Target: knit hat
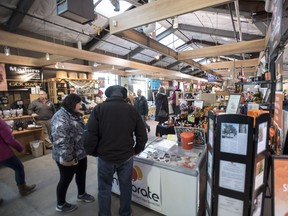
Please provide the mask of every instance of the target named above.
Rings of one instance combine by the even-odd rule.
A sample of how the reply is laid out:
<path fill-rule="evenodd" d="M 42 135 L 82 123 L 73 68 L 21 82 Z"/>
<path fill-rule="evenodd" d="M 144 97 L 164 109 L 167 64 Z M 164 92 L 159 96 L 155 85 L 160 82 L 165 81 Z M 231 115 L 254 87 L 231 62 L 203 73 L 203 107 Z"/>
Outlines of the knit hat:
<path fill-rule="evenodd" d="M 114 85 L 109 87 L 108 87 L 105 92 L 106 97 L 123 97 L 125 100 L 127 97 L 127 89 L 119 85 Z"/>

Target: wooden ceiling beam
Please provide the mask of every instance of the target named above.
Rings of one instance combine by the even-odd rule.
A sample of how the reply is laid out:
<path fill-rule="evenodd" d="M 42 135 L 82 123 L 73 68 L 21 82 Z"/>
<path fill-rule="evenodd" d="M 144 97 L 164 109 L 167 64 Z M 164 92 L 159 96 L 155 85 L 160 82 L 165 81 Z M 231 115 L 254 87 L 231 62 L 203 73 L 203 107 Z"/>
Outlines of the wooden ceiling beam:
<path fill-rule="evenodd" d="M 258 58 L 256 58 L 247 60 L 235 61 L 219 62 L 207 64 L 205 66 L 206 68 L 215 69 L 227 68 L 238 67 L 251 67 L 258 66 Z"/>
<path fill-rule="evenodd" d="M 44 68 L 47 68 L 59 70 L 67 70 L 81 72 L 92 72 L 93 70 L 92 71 L 92 66 L 82 65 L 77 64 L 69 63 L 62 62 L 61 64 L 65 67 L 64 68 L 56 69 L 54 64 L 52 65 L 47 66 Z"/>
<path fill-rule="evenodd" d="M 50 60 L 47 60 L 46 57 L 38 58 L 40 59 L 35 60 L 35 64 L 38 66 L 46 66 L 50 65 L 55 64 L 58 62 L 63 62 L 68 61 L 74 59 L 70 57 L 61 56 L 57 55 L 50 55 Z"/>
<path fill-rule="evenodd" d="M 26 57 L 13 55 L 6 56 L 5 54 L 1 54 L 0 52 L 0 62 L 2 63 L 18 65 L 21 65 L 35 67 L 39 66 L 35 63 L 38 60 L 35 58 Z"/>
<path fill-rule="evenodd" d="M 177 16 L 183 14 L 219 5 L 229 3 L 234 1 L 230 0 L 179 0 L 163 0 L 159 1 L 159 0 L 141 6 L 125 12 L 119 15 L 110 18 L 110 31 L 112 34 L 139 26 Z"/>
<path fill-rule="evenodd" d="M 21 49 L 36 51 L 37 52 L 48 53 L 56 55 L 85 60 L 94 62 L 97 61 L 98 63 L 111 65 L 118 66 L 126 68 L 133 68 L 142 70 L 147 71 L 152 71 L 156 72 L 170 76 L 175 76 L 180 78 L 184 75 L 179 72 L 170 70 L 132 61 L 106 55 L 78 49 L 79 48 L 70 47 L 63 45 L 53 43 L 20 35 L 15 34 L 8 32 L 0 30 L 0 45 L 4 45 Z M 197 80 L 206 81 L 205 79 L 192 76 L 189 76 L 189 79 Z"/>
<path fill-rule="evenodd" d="M 244 41 L 236 43 L 221 45 L 218 46 L 201 48 L 188 51 L 179 52 L 178 55 L 178 60 L 192 59 L 208 57 L 222 56 L 225 55 L 238 54 L 254 52 L 259 52 L 264 50 L 265 48 L 265 39 L 260 39 L 258 40 L 248 41 Z"/>

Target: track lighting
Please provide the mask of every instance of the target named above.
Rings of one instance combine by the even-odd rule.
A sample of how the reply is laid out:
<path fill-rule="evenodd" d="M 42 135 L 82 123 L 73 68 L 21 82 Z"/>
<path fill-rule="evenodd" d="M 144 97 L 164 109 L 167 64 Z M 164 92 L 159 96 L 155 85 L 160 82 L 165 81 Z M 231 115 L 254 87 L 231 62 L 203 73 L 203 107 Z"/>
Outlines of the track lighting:
<path fill-rule="evenodd" d="M 48 53 L 46 53 L 46 60 L 49 61 L 50 59 L 50 54 Z"/>
<path fill-rule="evenodd" d="M 172 22 L 173 24 L 173 29 L 177 29 L 179 27 L 178 18 L 179 17 L 175 16 Z"/>
<path fill-rule="evenodd" d="M 11 55 L 10 54 L 10 48 L 6 46 L 4 48 L 4 54 L 7 56 Z"/>

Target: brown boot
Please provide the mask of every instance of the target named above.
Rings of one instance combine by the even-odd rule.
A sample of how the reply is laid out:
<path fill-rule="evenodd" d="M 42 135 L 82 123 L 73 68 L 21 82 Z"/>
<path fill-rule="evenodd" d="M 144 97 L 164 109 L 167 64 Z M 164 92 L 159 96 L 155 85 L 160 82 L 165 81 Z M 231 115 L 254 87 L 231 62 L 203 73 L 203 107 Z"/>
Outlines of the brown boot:
<path fill-rule="evenodd" d="M 34 191 L 34 189 L 36 186 L 35 184 L 31 185 L 28 185 L 24 184 L 22 185 L 18 185 L 19 193 L 23 196 L 27 195 Z"/>

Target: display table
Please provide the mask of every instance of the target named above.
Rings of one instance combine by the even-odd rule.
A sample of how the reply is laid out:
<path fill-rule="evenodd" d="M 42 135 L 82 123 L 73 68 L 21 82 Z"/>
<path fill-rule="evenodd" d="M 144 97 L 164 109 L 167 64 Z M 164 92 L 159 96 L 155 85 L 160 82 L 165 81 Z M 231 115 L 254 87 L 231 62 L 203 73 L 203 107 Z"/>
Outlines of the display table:
<path fill-rule="evenodd" d="M 192 216 L 203 215 L 205 200 L 206 163 L 206 145 L 196 147 L 191 150 L 184 150 L 179 146 L 175 145 L 170 149 L 166 151 L 160 150 L 162 145 L 165 146 L 165 142 L 171 145 L 171 141 L 163 141 L 163 139 L 158 137 L 149 141 L 145 149 L 140 155 L 135 157 L 134 161 L 132 183 L 132 201 L 140 204 L 167 216 L 173 216 L 177 215 L 186 216 Z M 115 174 L 112 187 L 112 192 L 119 194 L 118 176 Z"/>
<path fill-rule="evenodd" d="M 161 137 L 164 135 L 171 134 L 175 134 L 174 126 L 162 125 L 157 125 L 156 128 L 156 136 Z"/>
<path fill-rule="evenodd" d="M 33 129 L 29 129 L 31 130 L 26 129 L 19 131 L 15 130 L 14 129 L 12 133 L 17 140 L 24 146 L 24 152 L 20 153 L 13 149 L 14 152 L 16 156 L 20 156 L 24 154 L 31 154 L 30 142 L 32 141 L 39 140 L 43 140 L 43 129 L 41 128 L 37 128 Z M 13 120 L 14 122 L 21 121 L 27 121 L 33 119 L 33 117 L 28 115 L 24 116 L 5 119 L 2 120 L 9 121 Z M 44 145 L 43 153 L 46 154 L 46 149 Z"/>

